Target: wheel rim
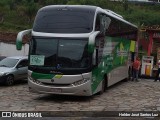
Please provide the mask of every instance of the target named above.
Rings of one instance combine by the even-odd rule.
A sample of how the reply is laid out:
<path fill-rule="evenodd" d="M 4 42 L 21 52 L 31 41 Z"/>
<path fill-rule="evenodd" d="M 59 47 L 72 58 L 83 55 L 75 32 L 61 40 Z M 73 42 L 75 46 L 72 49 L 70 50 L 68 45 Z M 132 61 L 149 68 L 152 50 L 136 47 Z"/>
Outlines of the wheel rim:
<path fill-rule="evenodd" d="M 7 79 L 6 83 L 7 81 L 7 85 L 13 85 L 14 81 L 13 76 L 8 76 Z"/>

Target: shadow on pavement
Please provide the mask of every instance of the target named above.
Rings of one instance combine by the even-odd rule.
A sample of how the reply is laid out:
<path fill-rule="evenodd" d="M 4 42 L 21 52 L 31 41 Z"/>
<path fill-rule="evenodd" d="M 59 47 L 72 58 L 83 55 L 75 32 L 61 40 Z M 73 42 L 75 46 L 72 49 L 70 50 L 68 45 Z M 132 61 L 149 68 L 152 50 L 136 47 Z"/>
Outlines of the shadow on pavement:
<path fill-rule="evenodd" d="M 13 83 L 15 84 L 11 86 L 17 86 L 27 84 L 27 79 L 23 80 L 17 80 Z M 4 84 L 6 83 L 0 83 L 0 87 L 6 87 L 4 86 L 9 87 L 11 87 Z"/>
<path fill-rule="evenodd" d="M 44 95 L 37 98 L 34 100 L 47 101 L 52 101 L 60 103 L 61 102 L 85 102 L 90 101 L 90 98 L 91 100 L 93 96 L 87 97 L 89 96 L 77 96 L 63 95 L 56 95 L 46 94 L 48 95 Z"/>

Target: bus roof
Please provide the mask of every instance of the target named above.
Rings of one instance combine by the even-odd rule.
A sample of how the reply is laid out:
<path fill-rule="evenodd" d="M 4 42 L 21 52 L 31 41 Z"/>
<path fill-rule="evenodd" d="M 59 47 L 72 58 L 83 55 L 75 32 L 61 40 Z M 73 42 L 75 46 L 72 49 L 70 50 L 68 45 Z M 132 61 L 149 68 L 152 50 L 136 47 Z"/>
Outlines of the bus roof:
<path fill-rule="evenodd" d="M 87 11 L 91 11 L 95 12 L 97 7 L 96 6 L 84 5 L 48 5 L 50 6 L 46 6 L 40 9 L 39 11 L 42 12 L 40 11 L 44 12 L 42 11 L 47 11 L 58 10 L 56 11 L 65 10 L 63 11 L 68 10 L 78 10 L 76 11 L 80 10 L 83 11 L 81 10 Z"/>
<path fill-rule="evenodd" d="M 46 6 L 40 9 L 39 12 L 50 11 L 55 10 L 59 11 L 60 10 L 72 10 L 76 11 L 75 10 L 79 11 L 79 10 L 83 11 L 81 10 L 93 12 L 99 11 L 104 13 L 107 14 L 107 15 L 112 17 L 120 21 L 132 26 L 133 27 L 137 28 L 137 26 L 131 23 L 124 19 L 123 18 L 122 16 L 110 10 L 101 8 L 97 6 L 85 5 L 48 5 L 50 6 Z"/>
<path fill-rule="evenodd" d="M 132 27 L 139 28 L 137 26 L 131 23 L 126 20 L 120 15 L 112 11 L 107 9 L 103 9 L 99 7 L 97 7 L 97 11 L 101 11 L 109 16 L 114 18 L 120 21 L 132 26 Z"/>

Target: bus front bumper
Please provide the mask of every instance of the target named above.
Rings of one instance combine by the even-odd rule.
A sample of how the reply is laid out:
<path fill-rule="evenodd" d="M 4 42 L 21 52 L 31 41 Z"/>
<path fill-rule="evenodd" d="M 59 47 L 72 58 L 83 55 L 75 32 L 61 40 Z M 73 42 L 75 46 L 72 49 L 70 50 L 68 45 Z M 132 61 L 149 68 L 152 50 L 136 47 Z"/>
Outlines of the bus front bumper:
<path fill-rule="evenodd" d="M 56 87 L 51 85 L 48 85 L 38 84 L 34 82 L 29 79 L 28 80 L 29 90 L 30 92 L 43 93 L 52 94 L 67 95 L 83 96 L 90 96 L 92 95 L 91 84 L 91 80 L 89 80 L 86 82 L 82 84 L 76 86 L 72 85 L 60 87 Z"/>

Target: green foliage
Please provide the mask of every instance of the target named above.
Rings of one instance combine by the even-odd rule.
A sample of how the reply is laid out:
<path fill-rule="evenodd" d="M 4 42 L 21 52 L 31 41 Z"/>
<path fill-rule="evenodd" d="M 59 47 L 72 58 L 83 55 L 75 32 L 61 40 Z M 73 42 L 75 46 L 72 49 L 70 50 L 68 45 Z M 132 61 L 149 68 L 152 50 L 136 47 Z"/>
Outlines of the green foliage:
<path fill-rule="evenodd" d="M 11 0 L 0 0 L 0 6 L 3 7 L 9 4 L 10 1 L 11 3 Z"/>
<path fill-rule="evenodd" d="M 35 16 L 38 10 L 38 7 L 36 3 L 35 4 L 33 0 L 29 0 L 27 1 L 29 2 L 25 3 L 25 7 L 24 12 L 28 17 L 29 18 L 29 22 L 32 22 L 33 17 Z"/>
<path fill-rule="evenodd" d="M 128 0 L 123 0 L 122 3 L 123 1 L 123 5 L 124 11 L 127 11 L 128 9 Z"/>
<path fill-rule="evenodd" d="M 143 24 L 144 25 L 153 25 L 160 24 L 160 20 L 159 22 L 160 16 L 160 12 L 146 9 L 147 7 L 146 8 L 142 8 L 138 9 L 136 7 L 132 8 L 131 7 L 128 11 L 120 13 L 123 14 L 124 18 L 129 21 L 139 26 Z"/>
<path fill-rule="evenodd" d="M 69 5 L 77 5 L 81 4 L 79 1 L 75 0 L 71 0 L 66 3 Z"/>
<path fill-rule="evenodd" d="M 68 0 L 36 0 L 37 3 L 38 1 L 39 5 L 40 5 L 47 6 L 45 5 L 50 5 L 63 4 L 67 4 Z"/>
<path fill-rule="evenodd" d="M 124 0 L 121 2 L 113 2 L 109 0 L 0 0 L 0 21 L 2 18 L 4 19 L 3 23 L 0 23 L 0 30 L 9 30 L 18 31 L 24 28 L 28 29 L 32 26 L 34 18 L 39 8 L 40 8 L 47 5 L 58 5 L 62 4 L 75 5 L 93 5 L 101 7 L 105 9 L 109 9 L 121 15 L 127 20 L 130 22 L 139 26 L 143 24 L 144 25 L 154 25 L 159 24 L 160 26 L 160 5 L 152 4 L 154 5 L 142 4 L 144 5 L 132 4 L 126 1 L 128 0 Z"/>

